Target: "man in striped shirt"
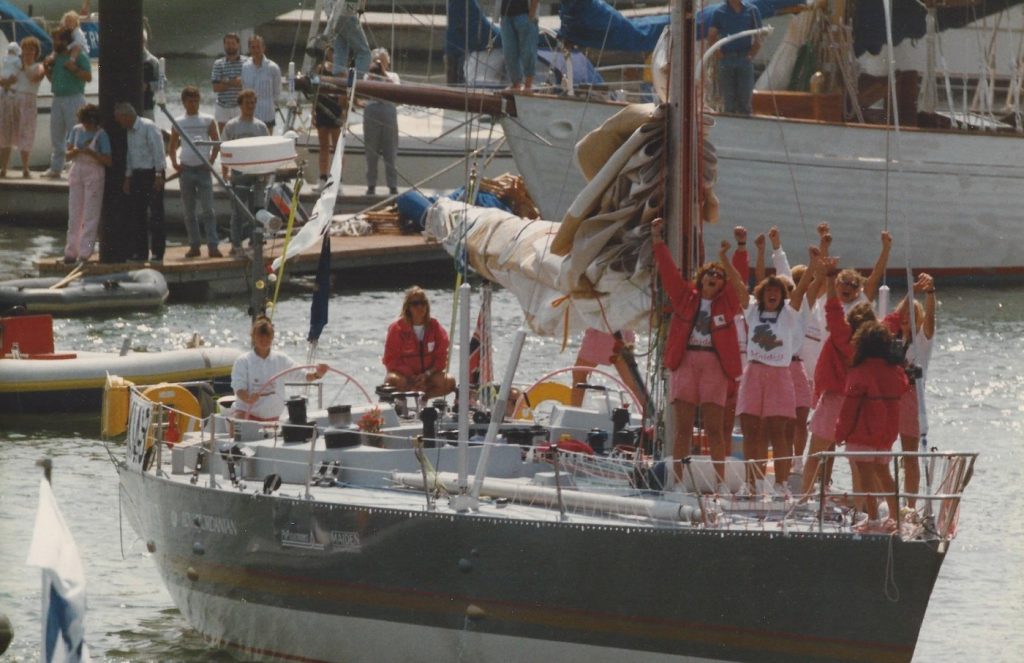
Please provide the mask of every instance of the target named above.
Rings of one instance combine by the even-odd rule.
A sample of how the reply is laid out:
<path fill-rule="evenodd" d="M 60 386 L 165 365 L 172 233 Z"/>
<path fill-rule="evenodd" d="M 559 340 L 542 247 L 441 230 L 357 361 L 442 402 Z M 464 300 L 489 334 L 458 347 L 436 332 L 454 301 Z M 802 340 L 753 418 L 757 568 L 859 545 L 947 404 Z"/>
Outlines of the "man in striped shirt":
<path fill-rule="evenodd" d="M 240 54 L 240 39 L 237 33 L 232 32 L 226 34 L 223 39 L 224 57 L 217 59 L 214 64 L 211 74 L 212 87 L 217 96 L 215 111 L 215 118 L 218 124 L 218 129 L 222 132 L 226 122 L 239 114 L 237 99 L 238 94 L 242 88 L 241 76 L 243 60 Z"/>
<path fill-rule="evenodd" d="M 281 73 L 278 65 L 265 56 L 265 45 L 262 37 L 255 35 L 249 41 L 250 57 L 243 63 L 241 76 L 243 88 L 255 90 L 257 98 L 255 117 L 267 125 L 269 132 L 273 133 L 276 117 L 275 112 L 282 88 Z"/>

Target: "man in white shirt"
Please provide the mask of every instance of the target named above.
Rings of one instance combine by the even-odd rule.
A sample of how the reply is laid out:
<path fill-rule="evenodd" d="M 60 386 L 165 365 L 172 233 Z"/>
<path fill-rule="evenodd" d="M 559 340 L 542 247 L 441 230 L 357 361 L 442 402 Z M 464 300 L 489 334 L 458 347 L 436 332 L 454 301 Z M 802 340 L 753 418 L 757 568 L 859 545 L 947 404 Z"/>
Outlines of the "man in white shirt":
<path fill-rule="evenodd" d="M 163 141 L 160 131 L 153 121 L 138 116 L 136 109 L 129 102 L 120 102 L 115 105 L 115 120 L 127 133 L 127 155 L 123 192 L 129 196 L 129 213 L 134 229 L 133 253 L 128 260 L 135 262 L 145 262 L 150 251 L 150 262 L 162 263 L 166 245 L 163 197 L 166 160 Z"/>
<path fill-rule="evenodd" d="M 268 126 L 269 132 L 273 133 L 276 117 L 275 112 L 282 88 L 282 81 L 280 69 L 278 65 L 265 56 L 265 45 L 262 37 L 256 35 L 249 39 L 250 58 L 243 63 L 241 76 L 243 89 L 253 89 L 256 93 L 257 101 L 255 116 Z"/>
<path fill-rule="evenodd" d="M 178 172 L 184 209 L 185 224 L 190 246 L 185 258 L 200 257 L 201 232 L 199 220 L 196 214 L 196 202 L 200 205 L 202 219 L 206 234 L 209 257 L 223 257 L 218 248 L 217 224 L 213 208 L 212 176 L 209 167 L 216 158 L 220 145 L 195 145 L 200 141 L 211 141 L 215 143 L 220 140 L 217 124 L 213 116 L 199 113 L 200 93 L 196 86 L 185 86 L 180 97 L 187 113 L 175 119 L 177 126 L 199 150 L 200 154 L 182 140 L 177 128 L 172 133 L 168 147 L 168 151 L 173 168 Z M 179 160 L 178 149 L 181 144 L 181 154 Z"/>

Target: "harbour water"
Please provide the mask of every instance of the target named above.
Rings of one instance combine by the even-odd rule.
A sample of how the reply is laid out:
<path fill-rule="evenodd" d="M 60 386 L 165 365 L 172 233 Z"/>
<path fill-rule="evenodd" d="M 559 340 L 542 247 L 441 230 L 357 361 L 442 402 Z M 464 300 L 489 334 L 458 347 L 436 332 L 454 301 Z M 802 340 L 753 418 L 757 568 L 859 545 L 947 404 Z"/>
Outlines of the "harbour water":
<path fill-rule="evenodd" d="M 1024 495 L 1020 447 L 1024 432 L 1024 289 L 945 287 L 939 282 L 938 330 L 928 389 L 931 446 L 982 453 L 966 495 L 960 527 L 935 588 L 914 661 L 1024 661 Z M 97 416 L 69 418 L 43 417 L 0 420 L 0 612 L 12 619 L 16 637 L 4 660 L 22 662 L 39 660 L 39 572 L 24 565 L 36 508 L 40 473 L 33 463 L 42 456 L 54 458 L 53 489 L 80 547 L 88 579 L 87 638 L 96 661 L 232 661 L 231 653 L 210 649 L 176 611 L 144 546 L 119 514 L 117 478 L 108 455 L 122 456 L 124 447 L 99 440 Z M 211 345 L 245 346 L 248 322 L 244 302 L 222 301 L 196 304 L 172 304 L 158 313 L 54 321 L 58 346 L 116 351 L 128 335 L 135 349 L 161 350 L 180 346 L 196 331 Z M 368 387 L 380 382 L 384 328 L 399 313 L 401 290 L 346 289 L 341 283 L 331 299 L 331 319 L 322 338 L 319 357 L 357 376 Z M 6 227 L 0 237 L 0 279 L 31 272 L 33 258 L 57 253 L 64 239 L 58 232 Z M 309 299 L 293 291 L 278 305 L 276 347 L 300 361 L 304 358 Z M 572 364 L 573 346 L 561 354 L 557 339 L 529 339 L 518 380 L 525 381 L 555 367 Z M 495 352 L 499 373 L 522 314 L 510 293 L 497 292 L 494 305 Z M 435 284 L 429 290 L 435 315 L 448 322 L 451 285 Z M 845 610 L 842 597 L 833 597 L 833 612 Z M 885 578 L 879 578 L 878 591 L 885 591 Z M 759 597 L 769 607 L 773 597 Z"/>

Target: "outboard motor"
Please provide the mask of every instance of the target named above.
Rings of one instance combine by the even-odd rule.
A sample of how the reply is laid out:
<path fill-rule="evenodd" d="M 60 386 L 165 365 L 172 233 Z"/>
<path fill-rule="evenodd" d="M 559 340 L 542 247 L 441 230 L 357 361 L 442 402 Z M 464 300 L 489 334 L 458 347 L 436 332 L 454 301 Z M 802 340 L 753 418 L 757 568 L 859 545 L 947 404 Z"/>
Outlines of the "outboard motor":
<path fill-rule="evenodd" d="M 607 444 L 609 437 L 607 431 L 599 428 L 592 428 L 587 435 L 586 441 L 596 454 L 601 454 L 605 453 Z"/>

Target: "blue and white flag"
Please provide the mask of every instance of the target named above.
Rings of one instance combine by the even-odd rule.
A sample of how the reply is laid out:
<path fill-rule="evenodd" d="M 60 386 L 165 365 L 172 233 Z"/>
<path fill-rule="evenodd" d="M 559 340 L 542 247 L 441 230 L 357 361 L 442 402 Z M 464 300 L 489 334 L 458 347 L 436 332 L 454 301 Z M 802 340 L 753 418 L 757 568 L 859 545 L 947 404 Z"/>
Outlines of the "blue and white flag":
<path fill-rule="evenodd" d="M 85 576 L 77 546 L 61 514 L 49 482 L 41 478 L 39 505 L 32 539 L 26 564 L 42 569 L 42 635 L 41 660 L 46 663 L 82 663 L 91 661 L 84 636 L 84 620 L 86 609 Z"/>

